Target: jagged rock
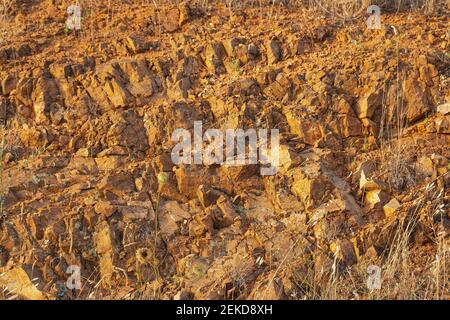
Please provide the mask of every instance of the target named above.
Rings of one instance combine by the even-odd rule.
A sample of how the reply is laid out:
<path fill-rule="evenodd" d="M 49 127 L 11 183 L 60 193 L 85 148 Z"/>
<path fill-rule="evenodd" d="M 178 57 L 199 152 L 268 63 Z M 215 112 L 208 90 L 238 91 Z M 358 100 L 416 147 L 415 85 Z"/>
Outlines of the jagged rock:
<path fill-rule="evenodd" d="M 325 27 L 326 17 L 312 17 L 294 6 L 282 7 L 261 2 L 260 10 L 247 5 L 229 7 L 214 1 L 187 1 L 138 7 L 129 1 L 115 3 L 113 18 L 104 15 L 87 26 L 105 37 L 92 37 L 72 31 L 65 35 L 53 28 L 63 19 L 64 0 L 33 1 L 33 10 L 27 10 L 26 18 L 51 27 L 23 29 L 24 11 L 7 22 L 12 35 L 0 44 L 0 113 L 2 168 L 0 203 L 0 274 L 7 273 L 8 285 L 0 279 L 0 289 L 13 289 L 18 299 L 44 297 L 62 299 L 181 299 L 302 299 L 326 297 L 366 299 L 368 294 L 372 297 L 421 297 L 435 287 L 431 280 L 442 276 L 440 245 L 449 225 L 448 207 L 450 122 L 446 46 L 448 41 L 443 18 L 439 10 L 429 19 L 413 13 L 407 23 L 394 9 L 387 18 L 396 26 L 385 25 L 379 32 L 330 24 Z M 193 139 L 194 121 L 202 121 L 202 133 L 209 129 L 279 129 L 279 162 L 275 176 L 262 176 L 263 160 L 275 160 L 267 150 L 258 155 L 259 163 L 240 166 L 227 163 L 212 163 L 206 154 L 204 163 L 180 164 L 170 158 L 177 142 L 171 135 L 178 129 L 186 129 Z M 372 263 L 383 268 L 388 253 L 395 251 L 395 234 L 410 221 L 411 213 L 421 216 L 410 237 L 410 264 L 422 281 L 416 292 L 392 291 L 394 280 L 383 277 L 383 291 L 366 290 L 361 273 Z M 70 264 L 82 267 L 82 290 L 64 290 Z M 265 9 L 270 9 L 276 21 L 265 19 Z M 345 290 L 329 290 L 329 284 L 341 285 Z M 10 299 L 14 293 L 5 290 L 0 298 Z M 202 147 L 211 146 L 212 138 L 205 137 Z M 236 150 L 224 150 L 224 154 L 236 157 Z M 39 36 L 43 29 L 52 31 L 44 37 Z M 11 270 L 28 275 L 11 276 Z M 296 15 L 303 21 L 292 22 Z"/>
<path fill-rule="evenodd" d="M 47 222 L 47 219 L 42 215 L 29 215 L 27 220 L 33 235 L 37 240 L 41 240 L 44 236 L 45 226 Z"/>
<path fill-rule="evenodd" d="M 234 38 L 228 39 L 222 43 L 225 49 L 227 55 L 232 58 L 236 58 L 237 52 L 236 48 L 237 49 L 240 45 L 243 45 L 247 43 L 247 40 L 244 38 L 240 37 L 236 37 Z"/>
<path fill-rule="evenodd" d="M 360 184 L 361 180 L 361 176 L 364 171 L 365 181 L 363 181 L 363 186 L 366 180 L 367 182 L 367 177 L 368 177 L 372 176 L 377 167 L 376 161 L 372 160 L 367 160 L 358 164 L 354 174 L 352 178 L 352 183 L 355 184 Z"/>
<path fill-rule="evenodd" d="M 102 88 L 104 91 L 108 99 L 112 104 L 116 108 L 120 107 L 124 107 L 132 103 L 132 96 L 126 88 L 125 83 L 114 78 L 106 82 L 105 82 Z"/>
<path fill-rule="evenodd" d="M 39 290 L 38 290 L 29 277 L 26 271 L 21 267 L 15 267 L 0 274 L 0 285 L 6 287 L 9 291 L 22 297 L 26 299 L 33 300 L 47 300 L 47 297 Z"/>
<path fill-rule="evenodd" d="M 345 263 L 345 265 L 350 266 L 355 264 L 358 262 L 358 258 L 353 244 L 352 242 L 346 239 L 344 239 L 330 245 L 330 250 L 334 253 L 337 258 Z"/>
<path fill-rule="evenodd" d="M 343 116 L 339 116 L 340 133 L 343 138 L 361 136 L 363 132 L 363 129 L 361 123 L 357 118 L 351 116 L 345 115 L 341 115 Z"/>
<path fill-rule="evenodd" d="M 178 8 L 174 8 L 167 10 L 163 10 L 161 13 L 161 20 L 156 22 L 163 24 L 162 25 L 162 26 L 166 32 L 173 32 L 177 31 L 180 27 L 179 23 L 180 19 L 180 12 Z"/>
<path fill-rule="evenodd" d="M 435 127 L 435 131 L 438 133 L 449 134 L 450 132 L 450 115 L 445 115 L 447 116 L 436 118 L 434 121 Z"/>
<path fill-rule="evenodd" d="M 150 202 L 147 206 L 135 205 L 133 205 L 129 203 L 127 206 L 121 206 L 118 208 L 125 222 L 126 221 L 144 220 L 148 219 L 149 215 L 149 211 L 153 212 L 153 210 Z"/>
<path fill-rule="evenodd" d="M 106 201 L 99 201 L 101 202 L 97 202 L 94 207 L 95 213 L 99 214 L 100 215 L 105 215 L 103 216 L 108 217 L 110 216 L 117 211 L 117 207 L 110 202 Z"/>
<path fill-rule="evenodd" d="M 269 274 L 266 279 L 256 283 L 254 289 L 250 295 L 253 299 L 272 300 L 285 300 L 287 297 L 285 293 L 283 285 L 280 278 L 276 278 L 274 274 Z"/>
<path fill-rule="evenodd" d="M 432 159 L 431 158 L 426 156 L 422 156 L 416 161 L 415 166 L 416 171 L 422 174 L 422 175 L 431 177 L 431 176 L 435 175 L 436 172 L 434 164 Z"/>
<path fill-rule="evenodd" d="M 303 138 L 305 143 L 309 145 L 314 145 L 319 142 L 323 135 L 321 126 L 316 119 L 316 121 L 307 119 L 302 119 L 294 115 L 290 110 L 284 109 L 284 113 L 290 129 L 290 132 Z"/>
<path fill-rule="evenodd" d="M 106 138 L 109 146 L 111 147 L 116 146 L 122 146 L 141 151 L 147 150 L 149 146 L 143 120 L 136 112 L 130 110 L 125 112 L 119 113 L 115 112 L 109 115 L 109 119 L 113 124 L 109 128 Z"/>
<path fill-rule="evenodd" d="M 371 208 L 373 208 L 376 206 L 382 206 L 387 203 L 388 199 L 388 195 L 386 192 L 379 189 L 376 189 L 368 191 L 365 193 L 364 200 L 365 204 Z"/>
<path fill-rule="evenodd" d="M 367 89 L 363 94 L 361 98 L 359 99 L 355 110 L 357 115 L 359 119 L 366 118 L 372 118 L 376 110 L 380 111 L 382 106 L 382 95 L 375 89 Z"/>
<path fill-rule="evenodd" d="M 178 191 L 192 199 L 197 198 L 197 191 L 200 185 L 204 184 L 213 187 L 217 187 L 226 192 L 230 193 L 233 188 L 230 179 L 236 179 L 237 177 L 232 177 L 231 169 L 235 169 L 242 174 L 242 170 L 248 172 L 249 169 L 244 169 L 249 166 L 237 167 L 229 167 L 230 170 L 219 170 L 213 167 L 207 168 L 195 165 L 185 165 L 178 168 L 174 169 L 178 186 Z"/>
<path fill-rule="evenodd" d="M 235 219 L 239 217 L 238 213 L 235 210 L 230 202 L 225 196 L 221 195 L 218 199 L 217 202 L 217 206 L 220 210 L 220 212 L 215 211 L 217 212 L 213 216 L 214 225 L 217 229 L 224 228 L 229 226 L 233 223 Z"/>
<path fill-rule="evenodd" d="M 43 76 L 37 80 L 35 87 L 31 96 L 33 101 L 33 109 L 35 117 L 35 121 L 38 123 L 43 123 L 49 119 L 49 114 L 54 111 L 63 106 L 63 103 L 60 97 L 58 86 L 55 80 L 47 77 L 48 76 Z"/>
<path fill-rule="evenodd" d="M 424 117 L 425 114 L 430 111 L 430 100 L 429 91 L 424 83 L 421 82 L 411 77 L 404 81 L 402 87 L 405 94 L 406 110 L 405 109 L 406 116 L 406 120 L 410 123 L 418 120 Z"/>
<path fill-rule="evenodd" d="M 320 166 L 316 164 L 312 163 L 305 167 L 296 168 L 292 169 L 289 173 L 293 178 L 293 183 L 291 187 L 292 192 L 297 195 L 308 208 L 311 208 L 316 206 L 323 202 L 327 196 L 330 186 L 327 178 L 320 173 Z"/>
<path fill-rule="evenodd" d="M 120 168 L 125 162 L 126 158 L 122 156 L 108 156 L 104 157 L 99 157 L 95 158 L 95 162 L 99 170 L 110 171 Z"/>
<path fill-rule="evenodd" d="M 102 285 L 110 285 L 114 271 L 114 267 L 116 256 L 114 241 L 115 241 L 114 234 L 111 229 L 109 225 L 106 221 L 104 221 L 97 225 L 96 232 L 94 235 L 94 240 L 96 251 L 99 256 L 99 261 L 100 273 L 102 277 Z"/>
<path fill-rule="evenodd" d="M 124 107 L 135 103 L 140 106 L 148 102 L 150 97 L 160 90 L 161 85 L 159 79 L 150 71 L 148 63 L 145 59 L 139 58 L 126 58 L 115 60 L 96 66 L 94 75 L 82 79 L 83 85 L 93 100 L 99 104 L 103 110 L 107 110 Z"/>
<path fill-rule="evenodd" d="M 220 214 L 218 207 L 214 205 L 214 206 L 209 207 L 205 210 L 205 214 L 198 215 L 194 216 L 192 221 L 189 224 L 189 236 L 194 237 L 201 238 L 207 234 L 211 234 L 210 235 L 214 234 L 214 224 L 213 217 Z"/>
<path fill-rule="evenodd" d="M 14 75 L 10 74 L 9 73 L 1 82 L 1 93 L 6 96 L 7 95 L 8 95 L 16 88 L 18 81 L 18 80 Z"/>
<path fill-rule="evenodd" d="M 149 46 L 149 45 L 145 43 L 140 39 L 136 37 L 127 37 L 126 39 L 127 43 L 127 47 L 134 53 L 136 54 L 138 53 L 142 53 L 148 50 Z"/>
<path fill-rule="evenodd" d="M 163 235 L 169 239 L 173 238 L 179 231 L 184 222 L 191 219 L 191 215 L 185 205 L 181 205 L 175 201 L 167 201 L 161 204 L 158 216 L 161 232 Z"/>
<path fill-rule="evenodd" d="M 58 238 L 65 233 L 66 233 L 67 229 L 64 221 L 59 221 L 57 222 L 52 224 L 47 227 L 45 231 L 44 238 L 46 240 L 54 242 L 57 241 Z"/>
<path fill-rule="evenodd" d="M 282 57 L 282 52 L 281 45 L 277 38 L 275 38 L 270 40 L 266 42 L 267 58 L 268 64 L 271 65 L 276 63 L 280 61 Z"/>
<path fill-rule="evenodd" d="M 393 199 L 383 206 L 383 210 L 386 218 L 392 218 L 395 213 L 401 206 L 397 199 L 393 198 Z"/>
<path fill-rule="evenodd" d="M 289 94 L 290 84 L 291 86 L 291 81 L 287 78 L 285 74 L 281 72 L 277 76 L 274 82 L 273 82 L 268 86 L 264 89 L 264 92 L 265 96 L 281 101 L 285 96 Z"/>
<path fill-rule="evenodd" d="M 285 145 L 280 145 L 279 150 L 279 159 L 278 172 L 282 174 L 286 174 L 289 170 L 290 168 L 295 166 L 299 164 L 300 160 L 299 155 L 294 151 L 289 148 L 289 146 Z"/>
<path fill-rule="evenodd" d="M 23 129 L 20 133 L 19 137 L 22 143 L 27 146 L 31 147 L 40 148 L 44 146 L 48 143 L 48 137 L 46 132 L 35 127 L 30 128 L 26 125 L 24 125 Z"/>
<path fill-rule="evenodd" d="M 223 61 L 227 54 L 224 47 L 222 43 L 218 42 L 213 42 L 208 45 L 206 49 L 206 66 L 208 67 L 209 71 L 217 75 L 225 73 L 226 71 Z"/>
<path fill-rule="evenodd" d="M 250 288 L 256 278 L 260 274 L 260 269 L 255 268 L 255 261 L 253 257 L 243 256 L 235 256 L 218 257 L 209 267 L 206 272 L 198 272 L 198 274 L 204 275 L 195 280 L 187 282 L 187 287 L 194 295 L 194 299 L 227 299 L 238 298 L 235 285 L 233 279 L 234 277 L 230 270 L 240 270 L 239 276 L 240 278 L 240 286 Z M 259 290 L 255 290 L 255 292 L 260 292 Z"/>
<path fill-rule="evenodd" d="M 260 89 L 257 82 L 252 78 L 245 78 L 236 81 L 230 84 L 228 88 L 228 93 L 229 95 L 250 96 L 256 96 L 260 93 Z"/>
<path fill-rule="evenodd" d="M 260 55 L 260 51 L 259 47 L 252 43 L 250 43 L 247 48 L 248 58 L 251 60 L 256 60 Z"/>
<path fill-rule="evenodd" d="M 376 190 L 387 189 L 387 188 L 384 182 L 378 179 L 370 179 L 366 177 L 366 174 L 364 169 L 363 168 L 360 172 L 359 187 L 361 190 L 368 191 Z"/>
<path fill-rule="evenodd" d="M 204 185 L 200 185 L 197 191 L 197 195 L 200 202 L 204 209 L 216 203 L 220 196 L 221 198 L 221 193 L 209 187 Z"/>
<path fill-rule="evenodd" d="M 135 191 L 135 187 L 133 178 L 130 174 L 126 173 L 119 173 L 117 174 L 109 174 L 104 177 L 97 185 L 98 189 L 104 192 L 110 192 L 119 197 L 123 197 L 128 194 Z"/>

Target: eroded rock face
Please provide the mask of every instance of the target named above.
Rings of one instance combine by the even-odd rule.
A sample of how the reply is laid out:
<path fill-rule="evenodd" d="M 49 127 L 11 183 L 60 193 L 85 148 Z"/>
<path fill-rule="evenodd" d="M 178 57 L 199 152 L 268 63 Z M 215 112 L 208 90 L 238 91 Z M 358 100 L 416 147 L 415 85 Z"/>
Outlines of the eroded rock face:
<path fill-rule="evenodd" d="M 436 265 L 437 245 L 447 238 L 450 222 L 448 212 L 450 121 L 447 73 L 448 58 L 442 53 L 449 40 L 439 17 L 408 14 L 413 21 L 405 23 L 400 13 L 385 16 L 386 25 L 399 27 L 368 32 L 350 21 L 339 28 L 314 15 L 304 15 L 300 9 L 270 4 L 278 24 L 260 18 L 265 11 L 244 6 L 230 9 L 218 3 L 209 3 L 208 10 L 191 2 L 145 6 L 129 1 L 116 4 L 112 21 L 93 15 L 85 34 L 53 32 L 63 19 L 59 5 L 47 0 L 35 4 L 37 9 L 26 13 L 30 21 L 42 21 L 49 31 L 43 33 L 39 25 L 0 43 L 0 155 L 2 180 L 0 194 L 0 298 L 51 299 L 314 299 L 338 278 L 345 290 L 367 265 L 380 265 L 395 247 L 396 232 L 412 221 L 419 221 L 407 241 L 411 259 L 418 257 L 434 264 L 410 263 L 420 279 L 436 279 Z M 262 163 L 237 166 L 226 164 L 177 164 L 172 161 L 173 131 L 185 128 L 193 138 L 194 121 L 202 121 L 203 131 L 210 129 L 280 129 L 279 165 L 274 176 L 261 176 Z M 69 266 L 79 266 L 84 290 L 66 290 Z M 367 298 L 365 287 L 342 293 L 344 298 Z M 386 282 L 385 295 L 396 299 L 402 290 L 392 295 Z M 413 293 L 415 298 L 424 296 L 420 291 Z M 23 5 L 16 10 L 24 16 Z"/>

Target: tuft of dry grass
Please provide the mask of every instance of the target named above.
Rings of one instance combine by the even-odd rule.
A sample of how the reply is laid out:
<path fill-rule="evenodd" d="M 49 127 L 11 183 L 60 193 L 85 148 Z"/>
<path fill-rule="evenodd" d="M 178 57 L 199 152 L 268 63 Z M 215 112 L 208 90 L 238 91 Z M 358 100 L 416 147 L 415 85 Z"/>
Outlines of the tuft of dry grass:
<path fill-rule="evenodd" d="M 14 3 L 15 5 L 15 0 L 0 0 L 0 16 L 5 16 L 11 12 L 13 8 Z"/>

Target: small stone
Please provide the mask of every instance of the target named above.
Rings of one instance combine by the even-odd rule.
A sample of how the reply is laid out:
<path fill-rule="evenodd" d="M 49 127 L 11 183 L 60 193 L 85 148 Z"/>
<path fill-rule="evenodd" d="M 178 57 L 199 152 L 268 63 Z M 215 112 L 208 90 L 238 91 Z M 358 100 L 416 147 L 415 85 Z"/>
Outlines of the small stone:
<path fill-rule="evenodd" d="M 420 172 L 422 174 L 426 176 L 433 176 L 435 170 L 434 166 L 433 161 L 430 157 L 424 156 L 422 156 L 416 161 L 415 166 L 416 170 Z"/>
<path fill-rule="evenodd" d="M 217 201 L 217 206 L 220 210 L 221 214 L 219 216 L 215 215 L 213 219 L 215 227 L 222 228 L 230 226 L 239 215 L 238 214 L 234 209 L 231 203 L 225 196 L 221 195 L 219 199 Z"/>
<path fill-rule="evenodd" d="M 178 292 L 174 295 L 173 300 L 190 300 L 190 296 L 191 296 L 189 292 L 182 290 Z"/>
<path fill-rule="evenodd" d="M 191 14 L 191 9 L 188 3 L 189 2 L 183 2 L 178 5 L 179 12 L 179 25 L 181 26 L 188 22 L 189 22 Z"/>
<path fill-rule="evenodd" d="M 365 170 L 361 170 L 361 175 L 359 183 L 359 186 L 361 190 L 369 191 L 373 190 L 377 190 L 381 189 L 379 184 L 373 180 L 367 178 L 365 172 Z"/>
<path fill-rule="evenodd" d="M 268 63 L 269 65 L 274 64 L 280 61 L 282 55 L 281 50 L 281 46 L 278 40 L 276 39 L 272 39 L 267 42 L 266 46 Z"/>
<path fill-rule="evenodd" d="M 145 52 L 147 49 L 148 51 L 148 45 L 143 42 L 143 41 L 136 37 L 127 37 L 126 40 L 127 47 L 135 54 Z"/>
<path fill-rule="evenodd" d="M 43 238 L 44 234 L 44 228 L 46 223 L 46 219 L 42 216 L 33 215 L 29 215 L 27 220 L 33 235 L 37 240 L 41 240 Z"/>
<path fill-rule="evenodd" d="M 112 193 L 119 197 L 129 194 L 135 191 L 135 187 L 134 180 L 131 174 L 123 173 L 117 173 L 119 174 L 108 175 L 103 178 L 97 185 L 98 189 L 103 191 L 107 191 Z"/>
<path fill-rule="evenodd" d="M 117 210 L 116 206 L 113 205 L 109 202 L 105 201 L 101 201 L 101 202 L 96 203 L 94 207 L 94 210 L 97 214 L 106 216 L 107 217 L 111 216 Z"/>
<path fill-rule="evenodd" d="M 203 208 L 205 209 L 210 206 L 216 203 L 220 196 L 221 198 L 221 193 L 209 187 L 204 185 L 200 185 L 197 191 L 197 195 L 200 202 Z"/>
<path fill-rule="evenodd" d="M 84 157 L 89 157 L 90 153 L 89 155 L 89 149 L 87 148 L 80 148 L 76 153 L 77 156 Z"/>
<path fill-rule="evenodd" d="M 379 204 L 382 205 L 387 202 L 387 193 L 383 191 L 378 189 L 379 190 L 371 190 L 365 193 L 365 195 L 364 200 L 365 204 L 371 208 L 373 208 Z"/>
<path fill-rule="evenodd" d="M 127 221 L 142 220 L 147 219 L 148 215 L 148 208 L 136 206 L 122 206 L 121 208 L 120 206 L 120 211 L 122 214 L 124 220 Z"/>
<path fill-rule="evenodd" d="M 381 110 L 382 102 L 382 95 L 372 90 L 371 91 L 367 91 L 359 100 L 356 107 L 356 112 L 359 118 L 372 118 L 376 110 Z"/>
<path fill-rule="evenodd" d="M 174 8 L 174 9 L 167 10 L 163 12 L 161 17 L 162 25 L 165 31 L 169 32 L 173 32 L 178 30 L 180 27 L 179 23 L 180 19 L 180 12 L 178 8 Z"/>
<path fill-rule="evenodd" d="M 385 205 L 384 204 L 383 210 L 385 214 L 385 217 L 388 218 L 392 217 L 397 210 L 401 207 L 401 205 L 397 199 L 394 198 L 390 201 Z"/>
<path fill-rule="evenodd" d="M 358 260 L 353 243 L 346 239 L 344 239 L 330 245 L 330 250 L 335 254 L 337 258 L 341 260 L 348 266 L 350 266 L 356 264 Z"/>

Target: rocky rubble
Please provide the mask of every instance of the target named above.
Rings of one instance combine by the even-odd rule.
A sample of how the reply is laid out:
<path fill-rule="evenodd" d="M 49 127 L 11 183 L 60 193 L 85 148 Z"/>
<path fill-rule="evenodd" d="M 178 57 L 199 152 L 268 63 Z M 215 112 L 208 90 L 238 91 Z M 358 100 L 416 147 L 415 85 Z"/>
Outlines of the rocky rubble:
<path fill-rule="evenodd" d="M 310 298 L 302 280 L 311 277 L 319 283 L 338 271 L 343 277 L 372 261 L 384 261 L 393 246 L 393 234 L 401 223 L 416 214 L 419 224 L 408 241 L 413 251 L 434 258 L 437 247 L 432 238 L 438 229 L 447 243 L 450 224 L 450 169 L 449 56 L 445 17 L 414 14 L 408 20 L 403 13 L 386 14 L 386 23 L 398 26 L 399 35 L 384 30 L 368 31 L 361 20 L 341 26 L 307 14 L 302 8 L 274 6 L 277 19 L 253 7 L 237 10 L 231 18 L 225 5 L 215 4 L 208 10 L 190 3 L 143 7 L 133 1 L 121 4 L 110 21 L 104 7 L 89 18 L 88 30 L 79 33 L 63 33 L 64 11 L 59 1 L 37 1 L 32 8 L 50 7 L 57 17 L 22 5 L 17 13 L 48 24 L 48 31 L 32 30 L 0 44 L 0 119 L 2 123 L 0 223 L 0 287 L 18 298 L 37 299 L 114 298 L 119 299 L 284 299 Z M 194 121 L 201 120 L 205 128 L 234 129 L 280 129 L 280 165 L 275 177 L 260 176 L 259 165 L 175 165 L 170 158 L 172 132 L 178 128 L 193 130 Z M 68 266 L 80 266 L 83 285 L 81 290 L 67 288 Z"/>

